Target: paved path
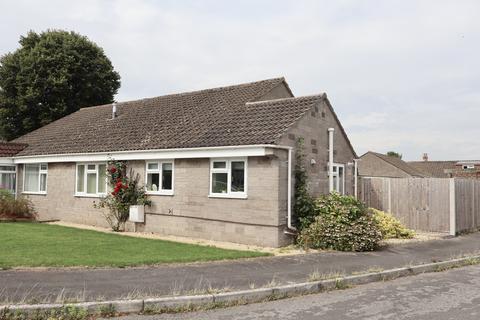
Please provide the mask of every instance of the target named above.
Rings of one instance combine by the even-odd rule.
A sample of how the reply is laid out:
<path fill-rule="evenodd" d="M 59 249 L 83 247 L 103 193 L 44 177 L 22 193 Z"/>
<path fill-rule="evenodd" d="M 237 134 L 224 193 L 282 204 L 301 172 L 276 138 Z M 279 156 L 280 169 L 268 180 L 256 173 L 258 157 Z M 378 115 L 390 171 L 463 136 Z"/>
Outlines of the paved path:
<path fill-rule="evenodd" d="M 20 271 L 12 270 L 0 271 L 0 304 L 6 301 L 21 302 L 44 302 L 67 298 L 75 300 L 112 299 L 178 294 L 210 288 L 248 289 L 253 283 L 257 287 L 265 286 L 273 280 L 279 284 L 306 281 L 308 275 L 315 271 L 324 274 L 339 272 L 351 273 L 355 271 L 363 271 L 375 267 L 386 269 L 449 259 L 460 255 L 480 252 L 480 232 L 451 239 L 424 242 L 387 248 L 377 252 L 357 253 L 340 253 L 336 252 L 277 257 L 183 265 L 165 265 L 156 267 L 115 269 L 81 269 L 27 270 Z"/>
<path fill-rule="evenodd" d="M 202 312 L 168 315 L 142 316 L 137 315 L 119 318 L 118 320 L 167 320 L 176 319 L 243 320 L 290 319 L 315 320 L 319 319 L 332 320 L 366 319 L 371 320 L 391 319 L 432 320 L 480 320 L 480 265 L 472 266 L 443 272 L 426 274 L 399 279 L 387 282 L 379 282 L 348 289 L 276 301 Z"/>

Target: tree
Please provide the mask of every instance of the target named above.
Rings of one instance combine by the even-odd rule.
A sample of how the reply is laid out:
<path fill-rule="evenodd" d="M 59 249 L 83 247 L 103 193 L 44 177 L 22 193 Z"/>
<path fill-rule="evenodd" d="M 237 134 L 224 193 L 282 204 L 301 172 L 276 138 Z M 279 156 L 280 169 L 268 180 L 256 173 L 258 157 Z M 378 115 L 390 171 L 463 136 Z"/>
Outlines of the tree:
<path fill-rule="evenodd" d="M 102 49 L 86 37 L 73 32 L 58 30 L 48 30 L 39 34 L 32 31 L 20 38 L 20 48 L 4 55 L 0 59 L 0 139 L 10 140 L 36 129 L 73 112 L 82 107 L 102 104 L 111 103 L 120 86 L 120 78 Z"/>
<path fill-rule="evenodd" d="M 394 157 L 401 159 L 402 159 L 402 154 L 398 153 L 394 151 L 388 151 L 387 154 L 387 156 Z"/>

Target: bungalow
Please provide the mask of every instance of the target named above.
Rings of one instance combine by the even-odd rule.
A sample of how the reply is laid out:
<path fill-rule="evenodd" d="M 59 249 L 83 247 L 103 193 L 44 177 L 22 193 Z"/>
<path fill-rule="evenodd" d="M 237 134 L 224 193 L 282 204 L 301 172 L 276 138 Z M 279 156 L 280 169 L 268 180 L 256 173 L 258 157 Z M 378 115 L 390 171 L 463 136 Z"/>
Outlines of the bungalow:
<path fill-rule="evenodd" d="M 450 178 L 454 177 L 459 178 L 469 178 L 480 179 L 480 160 L 461 160 L 439 161 L 433 161 L 429 160 L 427 152 L 423 156 L 423 161 L 412 161 L 408 162 L 408 164 L 426 175 L 431 177 L 446 178 Z"/>
<path fill-rule="evenodd" d="M 303 138 L 311 192 L 316 196 L 334 190 L 346 194 L 354 194 L 355 153 L 325 93 L 295 98 L 284 78 L 276 78 L 262 81 L 99 106 L 87 107 L 12 141 L 13 153 L 0 155 L 10 168 L 2 171 L 3 179 L 13 179 L 10 172 L 15 172 L 17 181 L 6 185 L 31 199 L 41 219 L 54 219 L 90 225 L 106 225 L 100 210 L 93 207 L 92 203 L 107 194 L 106 164 L 109 159 L 122 160 L 139 175 L 153 204 L 145 210 L 144 223 L 136 223 L 135 230 L 156 233 L 276 247 L 291 243 L 294 152 L 298 138 Z M 134 228 L 132 222 L 126 227 Z"/>
<path fill-rule="evenodd" d="M 378 177 L 401 178 L 412 178 L 410 177 L 422 178 L 426 176 L 424 173 L 397 157 L 387 155 L 375 152 L 369 151 L 360 157 L 358 165 L 358 175 L 364 177 Z"/>

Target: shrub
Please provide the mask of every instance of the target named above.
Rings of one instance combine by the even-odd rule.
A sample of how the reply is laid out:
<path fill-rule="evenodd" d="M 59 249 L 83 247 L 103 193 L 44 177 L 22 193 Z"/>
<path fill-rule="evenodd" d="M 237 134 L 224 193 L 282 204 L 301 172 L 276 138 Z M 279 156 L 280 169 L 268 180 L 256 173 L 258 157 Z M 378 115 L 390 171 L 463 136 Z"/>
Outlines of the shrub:
<path fill-rule="evenodd" d="M 33 205 L 30 200 L 24 197 L 20 197 L 16 199 L 12 193 L 6 190 L 0 190 L 0 219 L 13 220 L 18 219 L 22 219 L 35 220 L 37 216 L 35 211 Z"/>
<path fill-rule="evenodd" d="M 415 234 L 414 231 L 407 228 L 397 219 L 392 215 L 388 213 L 372 208 L 368 209 L 372 212 L 374 218 L 382 234 L 383 239 L 399 238 L 404 239 L 409 239 L 413 238 Z"/>
<path fill-rule="evenodd" d="M 110 187 L 113 191 L 105 197 L 101 199 L 99 203 L 94 203 L 94 208 L 106 208 L 109 210 L 103 214 L 113 231 L 123 231 L 129 216 L 129 209 L 131 205 L 150 205 L 151 201 L 147 199 L 147 196 L 144 188 L 139 185 L 140 176 L 132 171 L 131 169 L 128 177 L 126 173 L 126 162 L 111 160 L 108 164 L 107 175 Z"/>
<path fill-rule="evenodd" d="M 305 247 L 324 249 L 331 249 L 343 251 L 370 251 L 375 249 L 382 238 L 382 235 L 374 219 L 371 211 L 360 201 L 350 196 L 343 196 L 335 192 L 328 195 L 323 196 L 317 199 L 315 203 L 316 207 L 315 211 L 316 215 L 313 222 L 304 228 L 300 233 L 297 239 L 298 243 Z"/>

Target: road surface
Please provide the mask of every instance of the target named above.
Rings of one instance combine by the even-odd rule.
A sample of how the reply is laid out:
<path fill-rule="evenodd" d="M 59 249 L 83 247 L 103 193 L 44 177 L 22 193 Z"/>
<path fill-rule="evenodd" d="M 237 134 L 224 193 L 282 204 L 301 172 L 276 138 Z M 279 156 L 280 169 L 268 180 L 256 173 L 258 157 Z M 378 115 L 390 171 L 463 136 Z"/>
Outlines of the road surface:
<path fill-rule="evenodd" d="M 121 320 L 145 320 L 198 319 L 221 320 L 285 319 L 306 320 L 314 319 L 331 320 L 366 319 L 372 320 L 389 319 L 414 319 L 419 320 L 428 319 L 443 320 L 450 319 L 461 320 L 480 319 L 480 265 L 409 277 L 386 282 L 379 282 L 347 289 L 264 303 L 192 313 L 148 316 L 130 316 L 119 318 Z"/>

